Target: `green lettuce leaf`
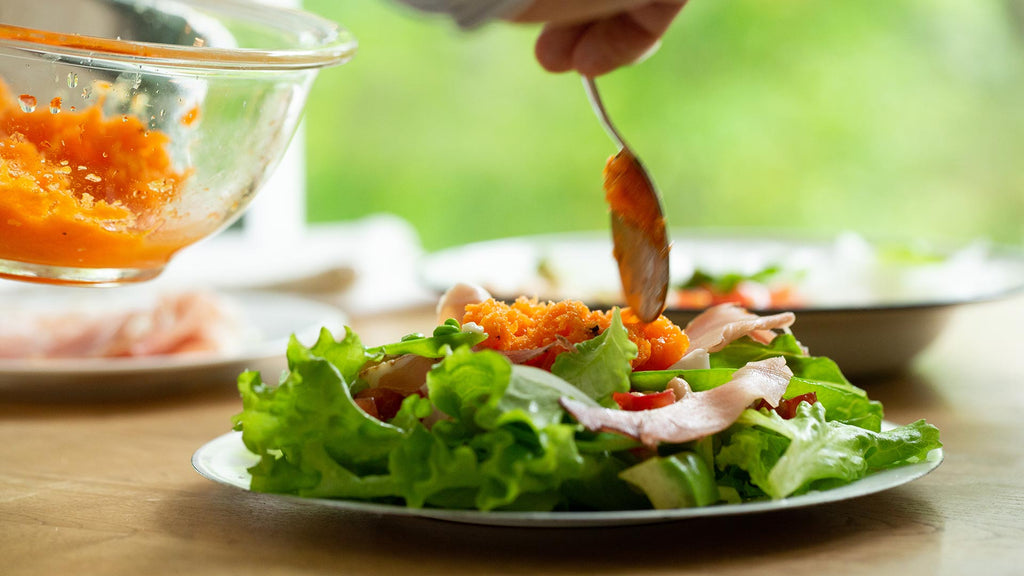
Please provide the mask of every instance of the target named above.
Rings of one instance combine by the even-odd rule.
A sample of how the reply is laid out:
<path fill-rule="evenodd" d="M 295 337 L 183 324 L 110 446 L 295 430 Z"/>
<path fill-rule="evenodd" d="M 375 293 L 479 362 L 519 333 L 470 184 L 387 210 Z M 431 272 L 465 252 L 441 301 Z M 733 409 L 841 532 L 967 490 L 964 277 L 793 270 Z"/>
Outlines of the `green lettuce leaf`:
<path fill-rule="evenodd" d="M 501 354 L 488 350 L 473 352 L 463 347 L 434 367 L 428 375 L 427 382 L 430 399 L 439 410 L 452 417 L 452 423 L 445 424 L 450 428 L 457 424 L 465 426 L 468 433 L 480 430 L 493 430 L 503 426 L 523 426 L 533 434 L 540 434 L 547 427 L 561 423 L 565 414 L 558 400 L 565 396 L 594 406 L 598 405 L 583 392 L 555 375 L 537 368 L 521 365 L 513 365 Z"/>
<path fill-rule="evenodd" d="M 245 372 L 237 379 L 243 410 L 232 419 L 247 448 L 261 458 L 250 470 L 253 490 L 319 497 L 401 502 L 407 505 L 489 510 L 634 509 L 654 505 L 703 505 L 714 501 L 786 496 L 845 483 L 876 470 L 920 460 L 939 443 L 937 430 L 922 422 L 881 433 L 882 406 L 847 381 L 830 360 L 806 357 L 794 339 L 782 335 L 768 347 L 746 339 L 722 350 L 713 369 L 630 373 L 630 361 L 637 353 L 616 310 L 610 329 L 558 358 L 551 372 L 511 363 L 504 354 L 471 348 L 486 337 L 450 321 L 436 328 L 431 336 L 409 335 L 400 342 L 367 349 L 349 329 L 339 341 L 325 329 L 310 348 L 291 338 L 287 349 L 288 371 L 274 384 L 264 383 L 259 372 Z M 730 380 L 738 364 L 779 355 L 797 366 L 785 397 L 814 392 L 819 400 L 814 406 L 802 404 L 793 420 L 782 420 L 774 412 L 747 410 L 729 430 L 703 441 L 669 448 L 646 463 L 636 441 L 619 435 L 584 431 L 562 410 L 560 399 L 569 397 L 592 406 L 610 405 L 612 392 L 629 390 L 660 391 L 673 376 L 683 376 L 695 391 L 708 390 Z M 358 375 L 366 364 L 406 353 L 437 359 L 425 380 L 429 396 L 409 395 L 389 424 L 368 416 L 353 402 L 352 392 L 365 384 Z M 699 464 L 713 462 L 717 493 Z"/>
<path fill-rule="evenodd" d="M 710 355 L 711 368 L 729 368 L 738 369 L 750 362 L 780 356 L 785 357 L 787 365 L 793 371 L 794 376 L 811 380 L 848 384 L 849 382 L 834 361 L 829 358 L 807 356 L 793 334 L 780 334 L 773 339 L 771 343 L 766 345 L 745 337 L 734 341 L 721 350 Z"/>
<path fill-rule="evenodd" d="M 387 495 L 391 490 L 387 482 L 377 478 L 361 478 L 385 473 L 389 454 L 402 440 L 404 434 L 401 429 L 368 416 L 353 401 L 341 370 L 351 373 L 359 371 L 353 367 L 362 347 L 357 338 L 350 334 L 339 343 L 325 330 L 314 348 L 331 357 L 334 363 L 318 355 L 292 337 L 287 352 L 289 371 L 277 386 L 264 384 L 258 372 L 244 372 L 237 381 L 244 409 L 233 417 L 234 428 L 241 431 L 246 448 L 260 457 L 260 462 L 250 469 L 252 490 L 274 492 L 368 498 Z"/>
<path fill-rule="evenodd" d="M 426 436 L 417 428 L 416 439 L 392 453 L 390 467 L 409 506 L 440 505 L 452 507 L 470 506 L 481 509 L 549 509 L 563 500 L 561 486 L 566 480 L 583 474 L 583 461 L 575 444 L 575 426 L 563 423 L 564 413 L 557 400 L 565 395 L 596 405 L 584 393 L 552 374 L 532 367 L 513 365 L 501 354 L 487 350 L 477 352 L 462 346 L 429 371 L 427 382 L 430 399 L 449 419 L 437 422 Z"/>
<path fill-rule="evenodd" d="M 741 282 L 750 281 L 764 284 L 782 274 L 782 268 L 777 265 L 771 265 L 751 273 L 728 272 L 717 274 L 698 268 L 694 270 L 690 278 L 685 282 L 678 285 L 678 289 L 691 289 L 703 287 L 718 293 L 725 294 L 733 291 Z"/>
<path fill-rule="evenodd" d="M 479 464 L 476 452 L 466 444 L 450 446 L 439 436 L 432 433 L 422 426 L 416 426 L 403 443 L 391 453 L 389 468 L 398 492 L 404 499 L 407 506 L 422 507 L 429 502 L 436 505 L 454 508 L 470 508 L 474 506 L 476 489 L 480 482 Z"/>
<path fill-rule="evenodd" d="M 840 422 L 877 432 L 881 430 L 881 424 L 884 416 L 882 404 L 869 398 L 864 390 L 850 384 L 820 381 L 794 377 L 790 382 L 783 397 L 790 398 L 812 392 L 816 395 L 817 401 L 825 407 L 827 420 Z"/>
<path fill-rule="evenodd" d="M 720 470 L 732 465 L 745 470 L 750 476 L 750 481 L 770 496 L 777 499 L 815 489 L 823 489 L 857 480 L 872 472 L 925 459 L 930 451 L 941 446 L 938 430 L 923 420 L 885 432 L 876 432 L 826 419 L 824 405 L 801 403 L 794 418 L 785 420 L 775 414 L 749 410 L 742 414 L 716 457 L 716 465 Z M 789 442 L 780 454 L 780 438 Z"/>
<path fill-rule="evenodd" d="M 492 428 L 502 425 L 518 422 L 528 423 L 536 433 L 549 426 L 562 422 L 565 413 L 559 402 L 561 398 L 570 398 L 589 405 L 598 406 L 596 402 L 579 389 L 553 374 L 538 368 L 522 365 L 513 365 L 509 385 L 493 409 L 486 410 L 477 418 L 485 427 Z"/>
<path fill-rule="evenodd" d="M 379 358 L 380 355 L 367 350 L 362 344 L 358 336 L 349 329 L 345 327 L 345 335 L 341 341 L 336 340 L 328 329 L 322 327 L 317 342 L 308 350 L 312 355 L 326 360 L 338 370 L 344 382 L 351 383 L 355 381 L 359 371 L 368 361 Z M 289 346 L 288 363 L 289 370 L 294 370 L 298 362 L 308 357 L 304 354 L 300 354 L 298 347 L 293 352 L 291 343 Z"/>
<path fill-rule="evenodd" d="M 243 431 L 243 440 L 248 449 L 258 455 L 276 457 L 282 454 L 296 463 L 301 448 L 309 444 L 322 443 L 327 452 L 342 465 L 378 470 L 385 461 L 389 452 L 402 437 L 402 430 L 367 415 L 353 401 L 347 384 L 334 364 L 316 355 L 293 337 L 288 347 L 287 356 L 290 369 L 286 377 L 276 386 L 268 386 L 261 381 L 259 373 L 248 372 L 239 377 L 239 390 L 242 397 L 243 411 L 234 417 L 234 429 Z"/>
<path fill-rule="evenodd" d="M 471 444 L 482 454 L 486 455 L 480 466 L 483 479 L 475 504 L 481 510 L 496 509 L 514 510 L 531 509 L 549 510 L 563 500 L 560 489 L 565 480 L 580 477 L 583 471 L 583 461 L 573 442 L 574 427 L 566 425 L 554 425 L 546 428 L 534 439 L 524 442 L 519 430 L 506 426 L 473 439 Z"/>
<path fill-rule="evenodd" d="M 460 423 L 479 426 L 476 422 L 476 415 L 482 411 L 492 413 L 496 408 L 510 382 L 512 365 L 503 355 L 487 349 L 476 353 L 465 347 L 456 350 L 442 362 L 438 364 L 428 373 L 426 382 L 430 399 L 439 410 Z"/>
<path fill-rule="evenodd" d="M 671 379 L 679 377 L 685 380 L 693 391 L 706 391 L 726 383 L 731 380 L 736 368 L 714 368 L 710 369 L 697 369 L 675 370 L 645 371 L 631 373 L 630 379 L 632 390 L 647 392 L 659 392 L 664 390 Z"/>
<path fill-rule="evenodd" d="M 827 408 L 827 420 L 835 420 L 879 432 L 884 415 L 882 404 L 869 398 L 864 390 L 848 383 L 821 381 L 798 377 L 792 377 L 783 397 L 790 398 L 811 392 L 815 393 L 818 401 Z M 675 377 L 682 377 L 694 391 L 706 391 L 728 382 L 736 370 L 730 368 L 714 368 L 705 370 L 672 370 L 635 372 L 630 376 L 633 390 L 648 392 L 655 392 L 664 390 L 668 382 Z"/>
<path fill-rule="evenodd" d="M 781 356 L 786 360 L 787 365 L 794 373 L 784 397 L 790 398 L 814 391 L 818 402 L 825 406 L 827 419 L 857 426 L 868 430 L 879 431 L 884 414 L 881 403 L 869 399 L 865 391 L 851 384 L 833 360 L 828 358 L 807 356 L 793 334 L 780 334 L 769 344 L 763 344 L 748 338 L 743 338 L 731 343 L 722 350 L 711 355 L 712 370 L 723 370 L 741 367 L 746 363 Z"/>
<path fill-rule="evenodd" d="M 400 342 L 388 344 L 367 350 L 367 354 L 395 356 L 411 354 L 429 358 L 441 358 L 461 347 L 471 347 L 485 340 L 488 335 L 477 331 L 463 331 L 457 321 L 453 319 L 449 319 L 434 329 L 432 336 L 428 337 L 421 334 L 410 334 L 402 338 Z"/>
<path fill-rule="evenodd" d="M 573 509 L 602 510 L 630 510 L 645 509 L 651 506 L 649 500 L 640 492 L 619 477 L 620 473 L 636 462 L 626 452 L 625 457 L 607 452 L 600 452 L 584 455 L 583 469 L 578 477 L 570 478 L 563 483 L 562 490 L 564 499 Z M 633 441 L 633 445 L 640 444 Z"/>
<path fill-rule="evenodd" d="M 628 339 L 628 332 L 622 324 L 620 312 L 616 307 L 613 312 L 612 321 L 608 329 L 592 339 L 576 344 L 575 351 L 560 354 L 556 359 L 550 371 L 583 391 L 586 395 L 604 405 L 613 406 L 611 398 L 612 392 L 628 392 L 630 388 L 631 360 L 638 356 L 638 348 Z"/>
<path fill-rule="evenodd" d="M 693 452 L 686 451 L 663 457 L 653 457 L 627 469 L 620 473 L 620 478 L 635 486 L 646 495 L 655 509 L 666 509 L 708 506 L 719 501 L 719 493 L 713 472 L 704 459 Z"/>

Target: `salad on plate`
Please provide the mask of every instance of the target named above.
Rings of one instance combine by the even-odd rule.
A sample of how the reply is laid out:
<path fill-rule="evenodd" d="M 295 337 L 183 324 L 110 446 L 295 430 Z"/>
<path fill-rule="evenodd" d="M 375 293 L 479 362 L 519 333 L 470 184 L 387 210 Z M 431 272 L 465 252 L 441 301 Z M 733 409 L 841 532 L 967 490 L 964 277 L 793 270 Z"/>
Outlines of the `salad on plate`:
<path fill-rule="evenodd" d="M 490 511 L 602 511 L 686 508 L 778 500 L 849 484 L 880 471 L 924 461 L 941 444 L 938 429 L 922 420 L 898 427 L 884 426 L 882 405 L 850 382 L 831 359 L 811 355 L 792 332 L 793 313 L 758 316 L 731 302 L 710 308 L 681 329 L 663 316 L 648 324 L 640 323 L 629 309 L 590 310 L 579 301 L 544 302 L 522 297 L 510 303 L 497 300 L 475 285 L 458 285 L 449 290 L 438 305 L 439 323 L 430 335 L 411 334 L 389 345 L 366 347 L 350 329 L 336 336 L 325 329 L 311 347 L 293 338 L 287 349 L 288 369 L 277 382 L 265 382 L 259 372 L 245 372 L 237 380 L 244 408 L 232 420 L 245 446 L 259 461 L 249 469 L 253 491 L 424 508 Z"/>

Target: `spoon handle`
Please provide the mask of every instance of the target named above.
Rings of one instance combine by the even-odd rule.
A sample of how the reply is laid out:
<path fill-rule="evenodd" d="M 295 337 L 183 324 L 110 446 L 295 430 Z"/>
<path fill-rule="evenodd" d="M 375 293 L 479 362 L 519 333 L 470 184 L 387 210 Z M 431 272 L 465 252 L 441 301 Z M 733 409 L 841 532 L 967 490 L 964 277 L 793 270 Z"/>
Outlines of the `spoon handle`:
<path fill-rule="evenodd" d="M 596 85 L 595 78 L 588 76 L 582 76 L 584 87 L 591 105 L 604 129 L 616 145 L 621 149 L 629 150 L 629 148 L 619 132 L 612 123 L 602 101 Z"/>
<path fill-rule="evenodd" d="M 605 196 L 610 208 L 613 254 L 618 263 L 620 278 L 626 302 L 642 322 L 652 322 L 661 314 L 666 302 L 669 280 L 669 243 L 660 202 L 653 183 L 644 168 L 611 122 L 602 102 L 593 78 L 584 76 L 582 82 L 596 116 L 610 137 L 619 147 L 619 152 L 609 159 L 605 169 Z"/>

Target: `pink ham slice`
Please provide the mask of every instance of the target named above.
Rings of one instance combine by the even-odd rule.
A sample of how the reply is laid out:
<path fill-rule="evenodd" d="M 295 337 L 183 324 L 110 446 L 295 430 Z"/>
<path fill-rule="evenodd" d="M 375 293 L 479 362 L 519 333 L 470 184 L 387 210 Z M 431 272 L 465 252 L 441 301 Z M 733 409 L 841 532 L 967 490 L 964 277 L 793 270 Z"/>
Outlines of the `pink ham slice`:
<path fill-rule="evenodd" d="M 223 351 L 237 345 L 240 336 L 238 322 L 224 301 L 211 292 L 194 291 L 162 295 L 152 309 L 131 312 L 124 315 L 120 330 L 105 352 L 106 356 L 144 356 Z"/>
<path fill-rule="evenodd" d="M 151 308 L 121 311 L 104 314 L 68 313 L 28 317 L 0 325 L 0 358 L 88 358 L 146 356 L 197 352 L 222 352 L 238 346 L 242 334 L 238 318 L 220 298 L 206 292 L 187 292 L 179 294 L 162 296 Z"/>
<path fill-rule="evenodd" d="M 560 335 L 556 335 L 556 340 L 542 347 L 519 350 L 499 350 L 498 352 L 506 356 L 513 364 L 524 364 L 548 352 L 553 350 L 558 354 L 575 350 L 575 345 L 566 338 Z"/>
<path fill-rule="evenodd" d="M 758 316 L 734 304 L 723 304 L 708 309 L 692 320 L 686 327 L 684 331 L 690 339 L 690 349 L 702 348 L 710 352 L 716 352 L 732 342 L 744 336 L 748 336 L 761 343 L 768 344 L 774 339 L 776 333 L 772 330 L 789 328 L 795 321 L 795 314 L 791 312 L 780 313 L 768 316 Z"/>
<path fill-rule="evenodd" d="M 427 374 L 439 359 L 422 357 L 412 354 L 406 354 L 383 362 L 365 367 L 359 374 L 361 378 L 367 382 L 370 388 L 383 388 L 393 390 L 406 396 L 419 390 L 424 386 Z"/>
<path fill-rule="evenodd" d="M 655 447 L 661 443 L 680 443 L 695 440 L 721 431 L 729 427 L 748 406 L 762 398 L 773 407 L 777 406 L 793 374 L 781 356 L 749 363 L 734 373 L 732 380 L 708 391 L 694 392 L 682 381 L 675 382 L 677 395 L 681 386 L 683 394 L 674 404 L 661 408 L 642 411 L 628 411 L 590 406 L 568 398 L 561 398 L 560 403 L 579 423 L 589 430 L 619 433 L 640 441 L 648 447 Z"/>

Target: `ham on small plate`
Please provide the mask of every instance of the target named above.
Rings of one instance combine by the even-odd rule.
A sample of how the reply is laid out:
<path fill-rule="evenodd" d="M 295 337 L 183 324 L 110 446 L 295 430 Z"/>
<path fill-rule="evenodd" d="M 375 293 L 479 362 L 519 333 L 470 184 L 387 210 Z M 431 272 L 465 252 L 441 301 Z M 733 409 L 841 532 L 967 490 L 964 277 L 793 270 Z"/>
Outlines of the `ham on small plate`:
<path fill-rule="evenodd" d="M 88 307 L 43 312 L 23 311 L 9 315 L 0 328 L 0 359 L 52 358 L 115 358 L 210 352 L 225 353 L 239 349 L 245 336 L 243 319 L 231 301 L 213 292 L 200 291 L 161 294 L 153 303 L 119 309 L 106 303 L 94 302 Z"/>
<path fill-rule="evenodd" d="M 341 333 L 345 325 L 345 315 L 334 306 L 291 294 L 254 290 L 226 290 L 158 289 L 146 286 L 119 287 L 113 290 L 36 286 L 5 292 L 0 309 L 0 394 L 5 398 L 56 401 L 107 400 L 178 393 L 182 390 L 215 387 L 233 389 L 239 373 L 252 369 L 275 375 L 286 367 L 284 356 L 291 334 L 307 345 L 314 343 L 322 326 Z"/>

